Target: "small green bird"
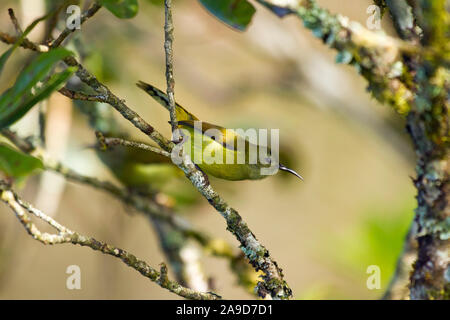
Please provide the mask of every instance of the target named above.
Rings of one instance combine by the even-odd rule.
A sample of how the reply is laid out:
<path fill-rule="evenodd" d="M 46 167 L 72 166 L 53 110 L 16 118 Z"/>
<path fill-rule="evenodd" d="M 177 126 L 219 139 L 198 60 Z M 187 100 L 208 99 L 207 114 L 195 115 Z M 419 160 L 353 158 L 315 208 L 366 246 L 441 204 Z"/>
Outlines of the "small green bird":
<path fill-rule="evenodd" d="M 253 180 L 262 179 L 276 172 L 278 169 L 289 172 L 303 180 L 303 179 L 297 172 L 278 163 L 278 159 L 273 159 L 270 148 L 259 144 L 254 144 L 234 130 L 221 127 L 216 125 L 201 121 L 194 115 L 189 112 L 176 102 L 176 112 L 178 127 L 182 132 L 183 136 L 190 137 L 190 146 L 184 149 L 189 155 L 194 163 L 202 170 L 206 173 L 218 178 L 229 180 Z M 156 87 L 141 81 L 138 81 L 137 86 L 146 92 L 169 111 L 169 103 L 167 95 Z M 195 143 L 200 135 L 201 143 Z"/>

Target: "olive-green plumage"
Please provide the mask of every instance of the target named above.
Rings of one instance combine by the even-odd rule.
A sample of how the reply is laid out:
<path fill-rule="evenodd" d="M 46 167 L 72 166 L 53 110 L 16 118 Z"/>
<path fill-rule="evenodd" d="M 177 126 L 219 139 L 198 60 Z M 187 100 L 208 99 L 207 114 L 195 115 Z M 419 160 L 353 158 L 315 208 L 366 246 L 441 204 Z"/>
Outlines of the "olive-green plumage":
<path fill-rule="evenodd" d="M 264 178 L 268 176 L 267 170 L 271 167 L 271 153 L 270 148 L 251 143 L 246 138 L 241 136 L 234 130 L 225 128 L 205 122 L 200 122 L 198 118 L 176 102 L 176 112 L 178 127 L 190 140 L 183 143 L 184 149 L 190 156 L 192 160 L 201 170 L 215 177 L 227 180 L 244 180 L 248 179 L 253 180 Z M 169 102 L 166 94 L 152 85 L 139 81 L 136 85 L 145 91 L 152 97 L 167 109 L 169 110 Z M 296 172 L 281 165 L 277 164 L 277 169 L 285 170 L 292 173 L 302 179 Z M 267 156 L 261 161 L 259 156 L 260 151 Z"/>

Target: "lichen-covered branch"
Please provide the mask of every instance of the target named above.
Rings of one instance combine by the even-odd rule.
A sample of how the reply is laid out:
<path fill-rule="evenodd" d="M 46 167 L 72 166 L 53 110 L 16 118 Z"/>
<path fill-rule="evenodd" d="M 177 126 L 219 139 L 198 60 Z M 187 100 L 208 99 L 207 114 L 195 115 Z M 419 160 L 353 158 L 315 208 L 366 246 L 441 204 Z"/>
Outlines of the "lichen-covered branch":
<path fill-rule="evenodd" d="M 368 89 L 377 100 L 390 105 L 398 112 L 404 114 L 410 109 L 410 104 L 413 99 L 413 94 L 411 90 L 410 76 L 406 71 L 401 55 L 417 53 L 422 49 L 408 42 L 368 30 L 358 23 L 338 14 L 333 14 L 318 5 L 315 0 L 287 0 L 283 1 L 273 0 L 258 0 L 262 4 L 267 5 L 276 13 L 277 8 L 283 7 L 288 13 L 296 15 L 303 21 L 305 27 L 311 30 L 316 37 L 322 40 L 324 44 L 338 51 L 336 62 L 353 65 L 356 69 L 369 83 Z"/>
<path fill-rule="evenodd" d="M 399 36 L 408 41 L 397 40 L 370 31 L 338 15 L 333 15 L 321 7 L 313 0 L 257 0 L 277 13 L 282 8 L 299 16 L 303 21 L 306 27 L 327 44 L 338 51 L 338 61 L 353 64 L 369 82 L 368 89 L 380 102 L 390 104 L 398 113 L 407 114 L 407 130 L 413 142 L 417 157 L 417 176 L 414 183 L 418 192 L 417 196 L 418 204 L 415 217 L 418 227 L 418 258 L 414 265 L 414 271 L 411 276 L 411 289 L 410 298 L 415 299 L 450 299 L 450 176 L 450 124 L 449 117 L 450 97 L 450 43 L 448 39 L 450 27 L 450 14 L 446 7 L 446 0 L 429 1 L 425 0 L 414 0 L 412 12 L 404 1 L 382 1 L 390 8 Z M 416 45 L 419 38 L 421 46 Z"/>
<path fill-rule="evenodd" d="M 434 61 L 422 61 L 422 65 L 418 70 L 417 80 L 419 88 L 412 109 L 407 118 L 407 130 L 413 141 L 417 156 L 416 177 L 414 183 L 418 192 L 417 197 L 418 205 L 415 218 L 419 226 L 418 239 L 419 247 L 418 259 L 414 266 L 414 271 L 411 277 L 411 299 L 450 299 L 450 174 L 450 117 L 449 113 L 450 101 L 448 93 L 450 89 L 450 71 L 442 65 L 442 61 L 436 60 Z"/>
<path fill-rule="evenodd" d="M 55 220 L 21 199 L 14 193 L 4 181 L 0 181 L 0 200 L 7 204 L 14 212 L 28 233 L 36 240 L 47 245 L 70 243 L 76 245 L 86 246 L 92 249 L 118 258 L 126 264 L 162 287 L 180 296 L 188 299 L 205 300 L 216 300 L 220 297 L 214 293 L 198 292 L 182 286 L 176 282 L 167 278 L 167 268 L 163 264 L 160 272 L 154 269 L 144 261 L 139 259 L 132 254 L 124 250 L 73 231 L 55 221 Z M 28 214 L 29 213 L 44 221 L 57 230 L 57 233 L 53 234 L 40 231 L 32 221 Z"/>
<path fill-rule="evenodd" d="M 411 299 L 450 299 L 450 143 L 450 117 L 449 113 L 450 105 L 450 45 L 448 38 L 450 27 L 450 14 L 447 9 L 445 0 L 432 1 L 419 1 L 416 10 L 420 9 L 420 26 L 425 31 L 420 43 L 426 48 L 430 48 L 434 55 L 420 55 L 417 63 L 415 80 L 417 84 L 417 90 L 411 112 L 407 115 L 407 129 L 413 141 L 417 156 L 416 177 L 414 182 L 418 192 L 417 197 L 418 205 L 415 219 L 418 225 L 418 258 L 414 265 L 414 270 L 411 276 Z"/>
<path fill-rule="evenodd" d="M 406 0 L 386 0 L 386 5 L 388 8 L 395 28 L 397 33 L 402 39 L 418 43 L 422 34 L 422 31 L 416 22 L 413 13 L 413 9 Z"/>

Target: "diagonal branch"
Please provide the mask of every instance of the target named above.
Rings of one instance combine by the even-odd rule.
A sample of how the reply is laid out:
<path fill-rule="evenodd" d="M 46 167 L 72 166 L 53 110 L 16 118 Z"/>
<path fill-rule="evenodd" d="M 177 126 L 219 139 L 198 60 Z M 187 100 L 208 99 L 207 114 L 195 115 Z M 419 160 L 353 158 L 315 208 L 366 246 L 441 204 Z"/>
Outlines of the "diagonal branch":
<path fill-rule="evenodd" d="M 356 69 L 369 83 L 369 89 L 374 97 L 382 103 L 386 103 L 393 107 L 396 111 L 403 114 L 410 110 L 413 94 L 410 82 L 410 77 L 403 65 L 402 55 L 411 55 L 419 52 L 423 49 L 414 44 L 371 31 L 365 28 L 360 24 L 338 14 L 332 14 L 327 10 L 319 6 L 315 0 L 256 0 L 266 6 L 276 14 L 280 8 L 291 14 L 298 16 L 303 22 L 305 27 L 311 30 L 314 35 L 330 47 L 338 51 L 336 62 L 353 65 Z"/>
<path fill-rule="evenodd" d="M 180 296 L 188 299 L 205 300 L 215 300 L 219 298 L 217 294 L 198 292 L 182 286 L 176 282 L 167 278 L 167 269 L 163 263 L 160 272 L 148 265 L 145 261 L 141 260 L 125 250 L 119 248 L 97 240 L 91 237 L 80 234 L 67 228 L 20 198 L 14 193 L 4 181 L 0 181 L 0 200 L 7 204 L 14 212 L 28 233 L 36 240 L 44 244 L 56 244 L 71 243 L 89 247 L 94 250 L 119 258 L 123 262 L 160 286 Z M 27 212 L 46 222 L 59 232 L 55 234 L 41 232 L 32 221 Z"/>

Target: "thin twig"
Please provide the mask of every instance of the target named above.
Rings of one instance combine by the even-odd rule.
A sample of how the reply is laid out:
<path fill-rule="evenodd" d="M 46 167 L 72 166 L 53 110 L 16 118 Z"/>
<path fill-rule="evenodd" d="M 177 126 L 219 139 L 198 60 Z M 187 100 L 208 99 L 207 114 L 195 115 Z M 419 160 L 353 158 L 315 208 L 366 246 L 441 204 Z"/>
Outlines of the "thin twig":
<path fill-rule="evenodd" d="M 166 73 L 167 93 L 169 104 L 169 108 L 172 131 L 173 132 L 177 130 L 178 126 L 175 107 L 174 88 L 175 83 L 173 73 L 173 51 L 174 29 L 172 15 L 172 0 L 165 0 L 165 25 L 164 23 L 165 40 L 164 44 L 166 64 Z"/>
<path fill-rule="evenodd" d="M 33 51 L 40 52 L 47 52 L 49 51 L 49 47 L 45 45 L 43 45 L 37 44 L 25 38 L 20 44 L 20 46 L 26 49 L 29 49 Z M 6 33 L 0 31 L 0 41 L 1 41 L 8 44 L 12 44 L 16 43 L 19 38 L 18 36 L 12 36 Z"/>
<path fill-rule="evenodd" d="M 89 101 L 100 102 L 106 102 L 106 100 L 104 96 L 96 95 L 89 95 L 71 90 L 66 87 L 64 87 L 60 89 L 59 88 L 58 92 L 67 97 L 73 100 Z"/>
<path fill-rule="evenodd" d="M 170 158 L 170 153 L 157 147 L 151 146 L 147 144 L 133 141 L 126 140 L 121 138 L 111 137 L 104 137 L 102 133 L 96 130 L 96 136 L 99 142 L 102 149 L 106 149 L 106 148 L 118 145 L 126 146 L 140 149 L 152 152 Z"/>
<path fill-rule="evenodd" d="M 72 33 L 76 30 L 78 30 L 76 28 L 72 28 L 66 27 L 57 38 L 50 45 L 51 48 L 54 48 L 60 46 L 63 41 Z M 94 2 L 90 8 L 81 15 L 80 20 L 80 24 L 82 24 L 98 12 L 98 11 L 102 6 L 96 2 Z"/>
<path fill-rule="evenodd" d="M 18 36 L 19 36 L 23 33 L 22 28 L 21 28 L 17 18 L 16 17 L 14 12 L 12 8 L 9 8 L 8 11 L 8 13 L 16 31 L 17 35 Z"/>
<path fill-rule="evenodd" d="M 188 299 L 205 300 L 217 300 L 219 296 L 212 293 L 198 292 L 182 286 L 176 282 L 167 278 L 167 268 L 162 267 L 160 272 L 154 269 L 144 261 L 139 259 L 132 254 L 122 249 L 97 240 L 91 237 L 80 234 L 67 228 L 20 198 L 14 193 L 4 181 L 0 181 L 0 199 L 12 209 L 28 233 L 36 240 L 44 244 L 56 244 L 71 243 L 89 247 L 94 250 L 116 257 L 126 264 L 162 287 L 180 296 Z M 59 232 L 56 234 L 52 234 L 40 231 L 28 216 L 27 212 L 31 213 L 51 226 Z"/>

